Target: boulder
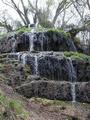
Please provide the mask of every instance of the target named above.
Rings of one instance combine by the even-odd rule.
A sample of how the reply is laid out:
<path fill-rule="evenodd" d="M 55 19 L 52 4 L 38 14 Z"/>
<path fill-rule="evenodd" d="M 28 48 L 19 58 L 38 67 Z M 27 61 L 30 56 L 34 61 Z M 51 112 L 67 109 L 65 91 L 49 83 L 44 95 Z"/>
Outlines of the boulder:
<path fill-rule="evenodd" d="M 53 51 L 51 50 L 56 51 L 76 51 L 76 48 L 73 42 L 73 40 L 72 40 L 68 37 L 67 37 L 63 34 L 58 32 L 50 31 L 52 32 L 48 31 L 46 32 L 39 32 L 35 33 L 34 31 L 34 33 L 28 32 L 30 33 L 17 34 L 10 36 L 7 37 L 0 41 L 0 51 L 1 53 L 10 52 L 15 52 L 26 51 L 30 50 L 31 45 L 32 46 L 31 44 L 33 44 L 33 50 L 38 51 Z"/>
<path fill-rule="evenodd" d="M 74 94 L 72 88 L 73 83 L 72 85 L 72 83 L 63 81 L 64 82 L 54 81 L 50 81 L 41 80 L 37 81 L 33 81 L 27 84 L 24 84 L 19 87 L 16 88 L 16 91 L 21 94 L 28 98 L 34 97 L 38 97 L 51 99 L 55 100 L 53 99 L 62 100 L 73 101 L 73 96 Z M 90 82 L 78 82 L 76 83 L 75 84 L 75 101 L 77 102 L 81 102 L 90 103 Z"/>
<path fill-rule="evenodd" d="M 90 103 L 90 82 L 79 82 L 81 83 L 76 84 L 76 101 L 81 102 L 85 102 Z"/>
<path fill-rule="evenodd" d="M 63 82 L 48 81 L 41 80 L 39 81 L 33 81 L 27 84 L 23 84 L 22 86 L 16 88 L 16 91 L 21 94 L 24 95 L 24 96 L 29 98 L 34 97 L 39 97 L 51 99 L 66 100 L 72 100 L 71 92 L 71 88 L 69 83 Z"/>

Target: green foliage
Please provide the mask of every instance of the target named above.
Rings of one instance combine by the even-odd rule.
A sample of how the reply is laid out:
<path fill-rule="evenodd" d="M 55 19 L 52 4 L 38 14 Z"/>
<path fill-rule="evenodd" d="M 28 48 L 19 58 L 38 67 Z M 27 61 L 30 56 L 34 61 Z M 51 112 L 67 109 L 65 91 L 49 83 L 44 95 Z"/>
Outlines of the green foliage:
<path fill-rule="evenodd" d="M 17 114 L 24 117 L 27 117 L 28 113 L 25 111 L 21 102 L 17 100 L 10 100 L 9 103 L 9 108 Z"/>
<path fill-rule="evenodd" d="M 71 37 L 70 34 L 71 33 L 67 33 L 63 30 L 61 29 L 57 29 L 51 28 L 53 29 L 48 29 L 49 32 L 53 32 L 62 34 L 67 37 Z"/>
<path fill-rule="evenodd" d="M 64 105 L 69 104 L 69 102 L 58 100 L 51 100 L 44 98 L 37 98 L 33 97 L 32 100 L 32 101 L 43 104 L 44 106 L 47 105 L 45 106 L 52 105 L 57 105 L 60 106 L 58 105 L 66 106 Z"/>
<path fill-rule="evenodd" d="M 6 101 L 5 97 L 1 92 L 0 90 L 0 105 L 4 103 L 6 103 Z"/>
<path fill-rule="evenodd" d="M 65 57 L 69 57 L 73 59 L 76 59 L 85 61 L 90 62 L 90 56 L 80 53 L 76 52 L 64 52 Z"/>
<path fill-rule="evenodd" d="M 31 30 L 31 29 L 26 27 L 22 27 L 18 29 L 15 31 L 18 33 L 30 32 Z"/>
<path fill-rule="evenodd" d="M 17 116 L 21 116 L 23 118 L 27 118 L 28 116 L 28 112 L 25 110 L 23 105 L 21 104 L 23 103 L 17 100 L 9 99 L 5 96 L 4 96 L 2 92 L 0 90 L 0 107 L 4 108 L 4 111 L 1 111 L 0 112 L 0 119 L 3 113 L 4 112 L 5 112 L 6 108 L 8 111 L 13 111 L 16 115 Z M 0 110 L 1 110 L 1 109 L 0 108 Z"/>

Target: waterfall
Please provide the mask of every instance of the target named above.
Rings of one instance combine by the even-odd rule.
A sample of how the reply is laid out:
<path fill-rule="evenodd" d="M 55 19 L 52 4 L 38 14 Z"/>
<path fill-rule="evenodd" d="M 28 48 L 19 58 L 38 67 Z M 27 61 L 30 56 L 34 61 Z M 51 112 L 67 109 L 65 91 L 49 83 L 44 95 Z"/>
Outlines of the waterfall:
<path fill-rule="evenodd" d="M 73 83 L 71 83 L 71 88 L 72 98 L 72 102 L 76 102 L 76 95 L 75 84 L 76 86 L 75 82 Z"/>
<path fill-rule="evenodd" d="M 44 46 L 43 44 L 45 36 L 43 32 L 41 35 L 41 49 L 43 52 Z"/>
<path fill-rule="evenodd" d="M 68 67 L 69 77 L 71 84 L 71 90 L 72 98 L 72 102 L 76 102 L 76 93 L 75 86 L 76 84 L 75 83 L 77 79 L 77 77 L 75 69 L 73 65 L 72 60 L 71 58 L 67 59 L 69 60 L 68 63 Z"/>
<path fill-rule="evenodd" d="M 38 56 L 36 55 L 34 56 L 35 60 L 35 74 L 38 75 Z"/>
<path fill-rule="evenodd" d="M 26 63 L 26 58 L 27 54 L 25 52 L 21 57 L 23 65 L 27 64 Z"/>
<path fill-rule="evenodd" d="M 19 52 L 17 53 L 18 57 L 18 61 L 20 61 L 21 52 L 20 54 Z"/>
<path fill-rule="evenodd" d="M 12 42 L 13 40 L 12 48 L 12 52 L 15 53 L 16 51 L 15 46 L 16 48 L 16 40 L 13 36 L 12 40 L 13 38 Z"/>
<path fill-rule="evenodd" d="M 30 49 L 29 47 L 30 51 L 30 52 L 34 51 L 34 42 L 33 44 L 34 40 L 34 30 L 35 32 L 34 27 L 31 31 L 31 34 L 29 34 L 29 41 L 30 45 L 29 43 Z"/>

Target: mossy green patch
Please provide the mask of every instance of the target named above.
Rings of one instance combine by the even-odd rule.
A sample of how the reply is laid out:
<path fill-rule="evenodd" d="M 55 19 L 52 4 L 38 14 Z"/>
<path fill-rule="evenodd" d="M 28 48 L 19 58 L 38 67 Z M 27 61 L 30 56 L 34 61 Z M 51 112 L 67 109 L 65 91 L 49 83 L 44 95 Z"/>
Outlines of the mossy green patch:
<path fill-rule="evenodd" d="M 65 32 L 65 31 L 61 29 L 57 29 L 51 28 L 53 29 L 48 29 L 48 32 L 53 32 L 62 34 L 66 37 L 71 37 L 70 34 Z"/>
<path fill-rule="evenodd" d="M 3 112 L 7 112 L 6 111 L 6 110 L 10 111 L 11 114 L 11 110 L 14 115 L 22 117 L 23 119 L 29 117 L 29 115 L 27 111 L 25 109 L 21 101 L 15 100 L 10 98 L 10 99 L 3 95 L 3 94 L 0 90 L 0 107 L 2 107 L 2 109 L 0 109 L 0 118 L 3 117 L 4 118 Z M 3 111 L 3 110 L 4 110 L 5 111 Z M 4 120 L 4 119 L 3 118 L 3 120 Z"/>
<path fill-rule="evenodd" d="M 33 97 L 32 99 L 31 97 L 31 101 L 33 101 L 41 104 L 47 106 L 56 105 L 60 106 L 64 106 L 68 104 L 70 104 L 70 102 L 58 100 L 52 100 L 44 98 L 37 98 Z"/>
<path fill-rule="evenodd" d="M 79 60 L 84 61 L 90 62 L 90 56 L 88 56 L 88 55 L 76 52 L 64 52 L 65 57 L 70 57 L 70 58 Z"/>
<path fill-rule="evenodd" d="M 23 27 L 20 28 L 15 31 L 18 33 L 31 32 L 31 28 Z"/>

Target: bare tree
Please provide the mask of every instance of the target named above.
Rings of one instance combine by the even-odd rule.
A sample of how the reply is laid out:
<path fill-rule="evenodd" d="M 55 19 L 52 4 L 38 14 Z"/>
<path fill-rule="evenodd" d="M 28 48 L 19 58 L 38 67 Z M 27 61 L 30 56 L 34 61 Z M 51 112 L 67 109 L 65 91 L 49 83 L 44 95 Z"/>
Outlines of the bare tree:
<path fill-rule="evenodd" d="M 49 20 L 50 14 L 51 13 L 50 8 L 53 4 L 54 6 L 53 1 L 55 0 L 48 0 L 46 1 L 46 5 L 47 7 L 43 9 L 41 9 L 37 7 L 32 5 L 31 0 L 28 0 L 29 5 L 30 7 L 30 11 L 31 9 L 33 13 L 37 16 L 38 20 L 41 25 L 45 25 L 45 23 L 49 25 L 46 26 L 50 27 L 54 27 L 54 26 L 59 15 L 65 10 L 70 7 L 72 3 L 70 1 L 66 0 L 64 0 L 58 1 L 58 7 L 56 9 L 55 15 L 54 15 L 52 20 Z M 36 3 L 38 3 L 38 0 L 36 0 Z"/>
<path fill-rule="evenodd" d="M 90 0 L 86 0 L 87 5 L 90 11 Z"/>
<path fill-rule="evenodd" d="M 57 8 L 52 22 L 53 22 L 54 25 L 59 15 L 65 10 L 71 6 L 71 2 L 70 2 L 67 0 L 63 0 L 58 3 L 58 7 Z"/>
<path fill-rule="evenodd" d="M 16 0 L 8 0 L 10 1 L 6 0 L 2 0 L 2 2 L 15 10 L 23 22 L 25 26 L 26 25 L 30 24 L 30 21 L 28 15 L 28 8 L 24 5 L 24 1 L 22 0 L 19 1 L 18 4 L 14 1 Z M 19 6 L 21 4 L 23 10 L 21 10 Z"/>
<path fill-rule="evenodd" d="M 6 29 L 8 33 L 9 32 L 12 31 L 13 28 L 9 21 L 12 21 L 12 18 L 10 18 L 10 14 L 9 16 L 4 10 L 1 14 L 0 19 L 0 27 L 2 27 Z"/>

